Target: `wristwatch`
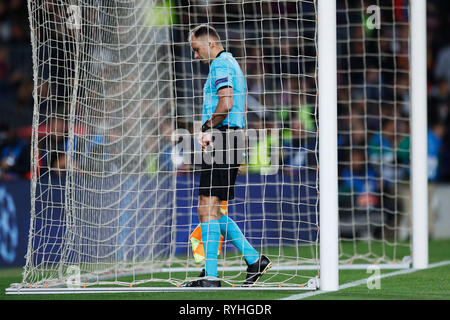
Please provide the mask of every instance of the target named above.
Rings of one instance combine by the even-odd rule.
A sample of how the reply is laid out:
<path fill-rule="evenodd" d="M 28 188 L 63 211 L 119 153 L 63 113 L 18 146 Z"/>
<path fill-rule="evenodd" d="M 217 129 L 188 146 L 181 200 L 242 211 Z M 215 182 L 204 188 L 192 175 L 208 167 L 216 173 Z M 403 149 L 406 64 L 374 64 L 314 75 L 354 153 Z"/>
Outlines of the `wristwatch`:
<path fill-rule="evenodd" d="M 202 126 L 201 131 L 204 132 L 205 132 L 212 129 L 209 125 L 208 126 L 209 121 L 208 119 Z"/>

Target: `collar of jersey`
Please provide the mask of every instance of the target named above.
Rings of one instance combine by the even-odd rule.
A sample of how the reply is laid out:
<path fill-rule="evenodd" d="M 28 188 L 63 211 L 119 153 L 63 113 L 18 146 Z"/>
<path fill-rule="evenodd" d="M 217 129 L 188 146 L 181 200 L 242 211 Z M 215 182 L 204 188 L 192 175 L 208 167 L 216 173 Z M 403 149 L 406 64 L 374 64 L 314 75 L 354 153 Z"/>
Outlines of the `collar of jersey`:
<path fill-rule="evenodd" d="M 220 51 L 218 54 L 217 54 L 215 58 L 217 58 L 223 53 L 227 51 L 225 50 Z"/>

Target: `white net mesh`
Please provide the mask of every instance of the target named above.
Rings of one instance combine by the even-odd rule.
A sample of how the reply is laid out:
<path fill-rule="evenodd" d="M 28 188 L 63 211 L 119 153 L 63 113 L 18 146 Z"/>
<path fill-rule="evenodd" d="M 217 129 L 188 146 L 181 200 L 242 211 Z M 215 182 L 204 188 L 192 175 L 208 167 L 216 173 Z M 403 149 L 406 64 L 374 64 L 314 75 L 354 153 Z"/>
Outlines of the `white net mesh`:
<path fill-rule="evenodd" d="M 74 2 L 46 1 L 42 3 L 30 1 L 30 14 L 34 37 L 33 42 L 37 102 L 40 86 L 47 84 L 51 94 L 35 107 L 33 139 L 34 155 L 32 230 L 25 278 L 29 281 L 60 279 L 68 266 L 77 265 L 83 274 L 139 267 L 140 263 L 159 264 L 171 254 L 171 227 L 174 204 L 175 180 L 168 159 L 158 156 L 164 152 L 163 144 L 171 133 L 167 131 L 174 126 L 173 84 L 170 36 L 166 20 L 158 21 L 150 19 L 160 8 L 147 1 L 92 1 Z"/>
<path fill-rule="evenodd" d="M 340 248 L 340 258 L 342 263 L 401 263 L 403 258 L 410 254 L 409 242 L 400 241 L 401 234 L 408 233 L 409 226 L 400 227 L 410 199 L 409 178 L 409 4 L 405 1 L 340 1 L 337 6 L 338 66 L 338 96 L 339 166 Z"/>
<path fill-rule="evenodd" d="M 195 278 L 203 265 L 196 262 L 190 236 L 199 223 L 197 216 L 199 164 L 195 162 L 200 151 L 195 142 L 196 124 L 201 118 L 204 83 L 210 69 L 194 60 L 188 37 L 189 31 L 200 23 L 209 23 L 218 30 L 226 50 L 234 55 L 245 74 L 248 88 L 246 118 L 249 153 L 236 182 L 236 197 L 226 205 L 227 214 L 236 222 L 253 246 L 272 260 L 274 268 L 258 282 L 265 287 L 303 286 L 318 273 L 318 219 L 317 36 L 316 1 L 116 1 L 112 0 L 44 1 L 29 0 L 35 82 L 34 98 L 32 201 L 30 238 L 23 283 L 37 286 L 68 282 L 75 270 L 83 284 L 135 284 L 158 281 L 180 284 Z M 363 1 L 344 1 L 338 5 L 338 75 L 341 181 L 341 258 L 344 263 L 359 261 L 391 262 L 399 258 L 396 220 L 401 211 L 397 199 L 401 196 L 400 185 L 407 185 L 404 176 L 397 175 L 408 168 L 397 160 L 387 163 L 388 155 L 381 156 L 376 137 L 385 132 L 383 119 L 394 120 L 395 142 L 406 133 L 407 117 L 398 97 L 408 86 L 402 75 L 406 68 L 399 61 L 409 54 L 399 49 L 408 44 L 408 34 L 401 31 L 408 25 L 395 19 L 392 4 L 382 6 L 383 28 L 370 33 L 365 28 L 363 18 L 367 4 Z M 240 285 L 245 277 L 245 261 L 232 245 L 224 241 L 219 259 L 219 275 L 226 283 Z M 366 193 L 346 187 L 355 185 L 355 179 L 364 185 L 374 183 L 381 188 Z M 192 146 L 191 154 L 182 154 L 175 132 Z M 366 202 L 376 196 L 380 205 L 373 208 L 353 200 L 361 194 Z M 397 143 L 386 150 L 406 151 Z M 353 168 L 362 161 L 363 167 Z"/>
<path fill-rule="evenodd" d="M 190 3 L 189 10 L 182 14 L 177 28 L 181 35 L 180 42 L 175 45 L 177 83 L 186 85 L 176 86 L 178 123 L 195 132 L 195 122 L 201 120 L 203 88 L 208 72 L 208 67 L 192 60 L 193 52 L 186 42 L 190 29 L 201 23 L 210 23 L 218 30 L 225 49 L 233 54 L 245 74 L 248 88 L 246 117 L 248 142 L 250 146 L 246 164 L 242 165 L 236 184 L 236 198 L 228 203 L 228 212 L 257 250 L 269 256 L 274 265 L 268 275 L 261 279 L 260 283 L 267 286 L 301 285 L 317 274 L 318 207 L 317 188 L 318 179 L 317 158 L 317 133 L 316 34 L 315 4 L 311 1 L 274 2 L 260 1 L 229 1 L 225 4 L 220 1 L 208 1 L 208 7 L 201 5 L 207 2 Z M 194 174 L 189 173 L 182 187 L 189 191 L 178 195 L 188 209 L 185 227 L 189 231 L 199 223 L 191 208 L 196 206 L 195 186 L 200 168 L 194 165 Z M 231 244 L 226 243 L 223 252 L 219 258 L 219 265 L 231 267 L 238 266 L 240 272 L 219 274 L 227 280 L 238 284 L 244 275 L 246 266 L 242 258 Z M 306 265 L 312 267 L 313 271 L 288 270 Z"/>
<path fill-rule="evenodd" d="M 236 199 L 228 204 L 227 212 L 237 223 L 257 250 L 272 257 L 275 273 L 261 283 L 276 285 L 286 283 L 301 286 L 316 273 L 302 275 L 296 271 L 282 272 L 305 263 L 316 265 L 317 221 L 316 100 L 315 7 L 311 1 L 281 3 L 253 2 L 207 3 L 175 4 L 168 1 L 28 1 L 33 38 L 35 85 L 35 105 L 33 138 L 32 223 L 24 282 L 45 285 L 67 281 L 76 269 L 85 285 L 104 283 L 126 284 L 160 280 L 179 283 L 194 276 L 187 267 L 200 267 L 194 260 L 189 236 L 199 222 L 196 216 L 198 164 L 183 162 L 171 138 L 175 129 L 187 129 L 187 139 L 193 139 L 193 124 L 201 118 L 202 88 L 208 70 L 194 61 L 187 35 L 194 26 L 203 22 L 213 23 L 224 38 L 224 47 L 235 56 L 247 76 L 249 90 L 247 124 L 254 134 L 247 162 L 237 182 Z M 232 267 L 220 275 L 230 283 L 240 283 L 245 275 L 242 258 L 225 242 L 218 262 L 221 267 Z M 42 86 L 48 87 L 50 94 L 42 96 Z"/>

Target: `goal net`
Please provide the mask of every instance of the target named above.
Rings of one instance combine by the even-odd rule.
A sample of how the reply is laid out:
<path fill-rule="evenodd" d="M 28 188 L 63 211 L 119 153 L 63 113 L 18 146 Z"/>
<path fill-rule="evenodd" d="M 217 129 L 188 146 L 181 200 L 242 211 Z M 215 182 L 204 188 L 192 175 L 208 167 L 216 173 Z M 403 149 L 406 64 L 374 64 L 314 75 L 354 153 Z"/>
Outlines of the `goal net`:
<path fill-rule="evenodd" d="M 46 287 L 65 285 L 88 286 L 104 284 L 132 286 L 155 283 L 178 286 L 197 278 L 203 264 L 197 214 L 200 146 L 195 142 L 201 118 L 204 84 L 210 67 L 194 60 L 188 36 L 191 29 L 202 23 L 213 25 L 219 32 L 225 49 L 236 58 L 246 77 L 248 93 L 246 99 L 246 122 L 247 154 L 236 183 L 236 198 L 222 205 L 222 210 L 236 222 L 252 245 L 272 260 L 273 267 L 257 284 L 264 288 L 316 288 L 319 269 L 319 200 L 317 20 L 316 1 L 202 1 L 116 0 L 44 1 L 28 0 L 32 37 L 35 91 L 32 145 L 32 204 L 28 251 L 21 286 Z M 403 213 L 401 197 L 408 198 L 408 135 L 408 8 L 382 1 L 341 1 L 338 6 L 338 69 L 340 201 L 340 257 L 342 263 L 396 263 L 409 253 L 409 245 L 399 241 L 399 219 Z M 240 287 L 245 279 L 247 264 L 233 245 L 223 240 L 218 258 L 219 276 L 227 285 Z M 368 2 L 381 9 L 381 28 L 368 28 Z"/>
<path fill-rule="evenodd" d="M 409 30 L 410 13 L 408 1 L 338 1 L 337 6 L 338 132 L 340 261 L 342 264 L 373 263 L 395 266 L 409 266 L 410 244 L 406 239 L 409 235 L 409 226 L 405 223 L 411 197 L 409 182 L 410 167 L 409 144 L 410 95 L 409 84 L 410 49 Z"/>

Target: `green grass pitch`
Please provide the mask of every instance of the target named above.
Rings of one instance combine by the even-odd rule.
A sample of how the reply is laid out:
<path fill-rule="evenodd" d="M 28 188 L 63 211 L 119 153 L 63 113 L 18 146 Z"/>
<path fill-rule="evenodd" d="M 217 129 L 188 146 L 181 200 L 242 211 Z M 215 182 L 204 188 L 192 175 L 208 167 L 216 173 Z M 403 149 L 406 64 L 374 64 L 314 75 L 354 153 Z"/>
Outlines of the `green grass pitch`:
<path fill-rule="evenodd" d="M 381 279 L 379 289 L 369 289 L 365 281 L 358 285 L 353 285 L 335 292 L 322 293 L 303 298 L 310 300 L 318 300 L 322 299 L 329 300 L 450 300 L 450 263 L 442 266 L 386 277 Z M 163 292 L 140 293 L 136 292 L 124 293 L 79 294 L 13 295 L 6 295 L 5 290 L 12 283 L 16 283 L 21 281 L 22 268 L 0 269 L 0 300 L 194 300 L 198 301 L 213 300 L 275 300 L 297 296 L 301 296 L 305 291 L 233 291 L 183 292 Z M 448 240 L 433 240 L 429 242 L 429 265 L 439 262 L 450 261 L 450 239 Z M 339 279 L 340 286 L 348 285 L 372 276 L 365 270 L 340 270 Z M 381 269 L 381 276 L 395 272 L 395 270 L 387 270 Z"/>

